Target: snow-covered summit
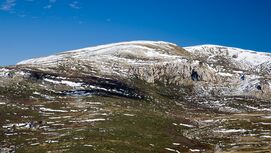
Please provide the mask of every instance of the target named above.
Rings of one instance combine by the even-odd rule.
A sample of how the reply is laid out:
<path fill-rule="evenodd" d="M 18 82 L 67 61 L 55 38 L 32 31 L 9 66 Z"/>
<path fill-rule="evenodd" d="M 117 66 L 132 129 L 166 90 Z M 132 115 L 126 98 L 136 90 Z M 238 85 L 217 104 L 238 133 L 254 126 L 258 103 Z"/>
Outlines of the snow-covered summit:
<path fill-rule="evenodd" d="M 97 56 L 107 56 L 128 57 L 141 58 L 164 57 L 168 55 L 182 54 L 182 52 L 186 52 L 180 48 L 175 44 L 167 42 L 161 41 L 129 41 L 131 42 L 126 42 L 114 43 L 105 45 L 101 45 L 93 47 L 84 48 L 75 50 L 68 51 L 46 57 L 36 58 L 23 61 L 19 62 L 18 65 L 29 64 L 38 64 L 53 63 L 65 60 L 69 58 L 73 58 L 83 60 L 89 60 L 90 58 L 94 58 Z"/>

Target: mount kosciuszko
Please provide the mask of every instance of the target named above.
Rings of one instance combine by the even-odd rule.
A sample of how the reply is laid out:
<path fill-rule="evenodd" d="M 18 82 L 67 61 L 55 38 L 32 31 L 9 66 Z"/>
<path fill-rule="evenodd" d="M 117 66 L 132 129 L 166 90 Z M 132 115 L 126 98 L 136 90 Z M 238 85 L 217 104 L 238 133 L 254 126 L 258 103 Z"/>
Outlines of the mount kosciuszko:
<path fill-rule="evenodd" d="M 8 96 L 36 96 L 45 98 L 57 96 L 98 94 L 113 95 L 137 98 L 146 98 L 151 97 L 142 85 L 157 86 L 161 87 L 167 90 L 169 94 L 178 93 L 176 96 L 185 99 L 189 99 L 193 98 L 198 99 L 214 97 L 241 97 L 254 98 L 264 100 L 270 100 L 271 94 L 271 53 L 266 53 L 214 45 L 201 45 L 182 48 L 172 43 L 157 41 L 131 41 L 98 46 L 63 52 L 58 54 L 45 57 L 31 59 L 20 62 L 14 66 L 2 67 L 0 70 L 0 82 L 1 94 Z"/>

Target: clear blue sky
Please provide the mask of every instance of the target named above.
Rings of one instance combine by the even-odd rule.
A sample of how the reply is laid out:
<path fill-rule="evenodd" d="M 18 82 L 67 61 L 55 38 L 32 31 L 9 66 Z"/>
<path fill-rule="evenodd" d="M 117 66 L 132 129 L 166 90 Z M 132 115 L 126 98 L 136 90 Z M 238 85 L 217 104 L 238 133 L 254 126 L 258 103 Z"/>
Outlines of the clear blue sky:
<path fill-rule="evenodd" d="M 196 45 L 201 44 L 215 44 L 238 47 L 248 49 L 263 51 L 271 51 L 271 0 L 0 0 L 0 65 L 7 65 L 14 64 L 20 60 L 52 54 L 57 52 L 113 42 L 136 40 L 160 40 L 172 42 L 182 46 Z"/>

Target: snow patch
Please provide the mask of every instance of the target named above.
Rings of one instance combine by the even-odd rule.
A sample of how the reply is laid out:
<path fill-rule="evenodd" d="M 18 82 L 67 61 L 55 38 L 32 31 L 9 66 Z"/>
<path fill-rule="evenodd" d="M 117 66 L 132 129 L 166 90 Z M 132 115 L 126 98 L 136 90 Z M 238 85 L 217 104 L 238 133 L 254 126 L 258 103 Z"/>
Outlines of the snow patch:
<path fill-rule="evenodd" d="M 104 121 L 106 120 L 102 118 L 99 118 L 95 119 L 88 119 L 84 120 L 72 121 L 69 122 L 75 122 L 79 123 L 86 122 L 95 122 L 100 121 Z"/>
<path fill-rule="evenodd" d="M 165 148 L 165 150 L 173 152 L 180 153 L 180 151 L 170 148 Z"/>
<path fill-rule="evenodd" d="M 261 108 L 250 106 L 245 106 L 248 108 L 258 111 L 266 111 L 270 112 L 271 110 L 271 108 Z"/>
<path fill-rule="evenodd" d="M 220 130 L 216 130 L 213 132 L 222 133 L 243 133 L 248 131 L 244 129 L 222 129 Z"/>
<path fill-rule="evenodd" d="M 132 114 L 124 114 L 122 115 L 132 117 L 136 115 Z"/>
<path fill-rule="evenodd" d="M 55 84 L 62 84 L 73 87 L 80 87 L 84 84 L 83 83 L 79 83 L 65 80 L 61 80 L 61 81 L 50 79 L 46 78 L 42 80 Z"/>
<path fill-rule="evenodd" d="M 188 149 L 192 152 L 200 152 L 200 150 L 198 149 Z"/>
<path fill-rule="evenodd" d="M 31 128 L 31 125 L 33 125 L 29 122 L 25 122 L 27 123 L 17 123 L 9 124 L 2 126 L 2 128 L 9 129 L 13 127 L 16 127 L 18 129 L 27 129 Z"/>
<path fill-rule="evenodd" d="M 193 128 L 195 126 L 192 125 L 180 123 L 179 125 L 181 126 L 190 127 L 188 128 Z"/>
<path fill-rule="evenodd" d="M 262 118 L 271 119 L 271 116 L 262 116 Z"/>
<path fill-rule="evenodd" d="M 63 110 L 52 109 L 48 108 L 42 107 L 39 109 L 44 112 L 56 112 L 65 113 L 69 111 Z"/>
<path fill-rule="evenodd" d="M 260 136 L 260 138 L 271 138 L 271 136 L 269 135 L 263 135 L 265 136 Z"/>
<path fill-rule="evenodd" d="M 226 73 L 220 72 L 216 74 L 227 77 L 232 77 L 234 75 L 230 73 Z"/>

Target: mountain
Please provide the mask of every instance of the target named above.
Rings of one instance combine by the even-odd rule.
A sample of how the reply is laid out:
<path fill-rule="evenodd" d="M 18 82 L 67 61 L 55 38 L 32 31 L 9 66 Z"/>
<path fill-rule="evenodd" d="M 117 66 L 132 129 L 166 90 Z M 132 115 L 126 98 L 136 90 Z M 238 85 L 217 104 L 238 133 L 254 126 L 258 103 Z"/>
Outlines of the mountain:
<path fill-rule="evenodd" d="M 255 120 L 255 114 L 270 112 L 271 86 L 271 53 L 258 52 L 236 48 L 214 45 L 202 45 L 183 48 L 172 43 L 157 41 L 131 41 L 98 46 L 69 51 L 45 57 L 36 58 L 23 61 L 13 66 L 0 67 L 0 93 L 2 101 L 8 101 L 7 104 L 14 104 L 16 108 L 27 107 L 42 116 L 38 117 L 31 116 L 30 118 L 42 118 L 47 121 L 45 125 L 56 131 L 55 127 L 47 123 L 56 122 L 51 118 L 58 118 L 62 128 L 70 128 L 70 130 L 82 130 L 84 126 L 89 126 L 88 122 L 104 122 L 92 128 L 108 128 L 112 126 L 113 135 L 117 128 L 122 133 L 126 126 L 133 137 L 140 129 L 153 138 L 144 138 L 150 143 L 143 152 L 153 152 L 174 151 L 194 152 L 201 151 L 231 151 L 240 149 L 244 146 L 240 144 L 232 148 L 230 144 L 236 141 L 227 133 L 234 133 L 237 138 L 244 137 L 246 132 L 256 135 L 259 144 L 266 148 L 260 139 L 267 127 L 262 124 L 261 130 L 253 131 L 255 124 L 260 124 L 264 120 Z M 13 123 L 9 119 L 2 122 L 2 130 L 4 134 L 2 144 L 8 140 L 12 143 L 16 143 L 6 135 L 14 132 L 10 132 L 13 126 L 20 128 L 18 121 L 14 119 Z M 102 105 L 103 107 L 95 107 L 97 114 L 91 117 L 87 114 L 81 115 L 80 120 L 76 116 L 80 111 L 75 109 L 85 109 L 88 103 Z M 121 148 L 115 148 L 116 137 L 107 137 L 109 141 L 104 145 L 95 140 L 90 140 L 96 143 L 98 150 L 102 150 L 101 146 L 114 148 L 121 152 Z M 143 141 L 133 142 L 129 136 L 124 134 L 119 141 L 128 142 L 127 147 L 131 149 L 130 143 L 134 143 L 144 148 Z M 137 129 L 122 123 L 133 116 L 138 116 L 137 120 L 133 120 Z M 237 118 L 236 114 L 249 114 L 248 118 L 254 121 L 243 124 L 244 120 Z M 158 121 L 163 130 L 151 125 L 152 121 Z M 58 113 L 68 113 L 69 119 L 65 120 Z M 77 123 L 71 129 L 66 122 Z M 66 141 L 61 138 L 59 133 L 55 141 Z M 29 119 L 23 119 L 28 121 L 27 126 L 31 131 L 33 124 L 29 125 Z M 63 102 L 70 107 L 58 106 Z M 86 112 L 93 113 L 93 107 L 90 107 L 92 111 L 86 109 Z M 162 133 L 167 135 L 165 139 L 160 137 Z M 158 135 L 161 142 L 153 139 Z M 180 142 L 172 142 L 171 147 L 167 147 L 172 140 Z M 23 149 L 30 149 L 22 143 Z M 6 150 L 13 149 L 9 147 L 1 147 Z M 130 151 L 139 151 L 139 148 L 134 148 Z M 40 123 L 35 119 L 35 127 Z M 143 130 L 145 126 L 154 128 Z M 264 123 L 270 124 L 267 118 Z M 119 117 L 120 113 L 126 117 Z M 231 114 L 225 117 L 225 113 Z M 84 137 L 86 133 L 80 133 Z M 25 104 L 19 107 L 18 104 Z M 177 131 L 170 131 L 176 128 Z"/>
<path fill-rule="evenodd" d="M 220 46 L 210 45 L 195 46 L 183 48 L 171 43 L 163 42 L 141 41 L 133 41 L 99 46 L 64 52 L 46 57 L 32 59 L 20 62 L 14 67 L 10 69 L 20 70 L 23 76 L 33 77 L 33 75 L 41 75 L 39 79 L 52 84 L 58 84 L 70 86 L 75 90 L 92 89 L 107 89 L 102 85 L 93 84 L 83 79 L 85 78 L 96 77 L 102 79 L 108 79 L 112 81 L 118 81 L 122 83 L 132 82 L 136 79 L 150 83 L 158 83 L 166 85 L 187 86 L 191 86 L 194 96 L 248 96 L 260 98 L 270 98 L 270 76 L 271 54 Z M 82 84 L 89 84 L 83 88 Z M 42 90 L 47 90 L 47 88 L 42 88 Z M 10 70 L 3 69 L 5 72 Z"/>

